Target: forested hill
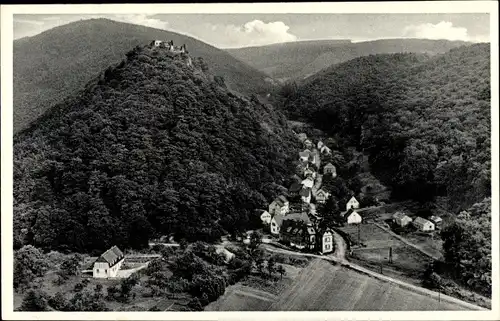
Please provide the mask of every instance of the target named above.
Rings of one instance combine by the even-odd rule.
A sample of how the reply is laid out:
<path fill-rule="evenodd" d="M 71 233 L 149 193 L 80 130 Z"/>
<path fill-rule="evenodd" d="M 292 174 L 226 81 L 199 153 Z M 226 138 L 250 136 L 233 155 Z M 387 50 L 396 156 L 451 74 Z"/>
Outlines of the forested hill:
<path fill-rule="evenodd" d="M 169 57 L 167 50 L 135 47 L 121 63 L 102 72 L 100 76 L 88 83 L 84 91 L 53 107 L 30 128 L 17 134 L 14 140 L 14 230 L 16 247 L 27 243 L 45 249 L 80 251 L 102 250 L 117 245 L 124 248 L 146 246 L 151 235 L 174 233 L 178 239 L 213 241 L 224 233 L 251 228 L 253 222 L 260 223 L 260 218 L 253 213 L 255 208 L 264 208 L 277 193 L 278 185 L 291 170 L 291 157 L 296 139 L 286 124 L 286 118 L 268 105 L 261 105 L 256 98 L 249 99 L 235 95 L 226 89 L 222 78 L 211 76 L 203 59 L 193 57 L 191 66 L 187 55 Z"/>
<path fill-rule="evenodd" d="M 47 109 L 81 88 L 101 71 L 110 65 L 119 62 L 125 53 L 137 45 L 144 45 L 153 39 L 166 40 L 173 40 L 176 45 L 186 44 L 190 53 L 196 56 L 202 56 L 212 68 L 214 73 L 225 77 L 228 86 L 234 91 L 247 94 L 268 92 L 267 76 L 235 58 L 226 52 L 190 37 L 168 31 L 104 19 L 89 19 L 68 24 L 51 29 L 35 36 L 14 41 L 13 57 L 14 69 L 14 130 L 18 131 L 42 114 Z"/>
<path fill-rule="evenodd" d="M 227 50 L 232 55 L 274 78 L 275 80 L 300 79 L 310 76 L 323 69 L 335 64 L 341 63 L 359 57 L 375 54 L 412 52 L 417 53 L 426 53 L 431 55 L 444 53 L 453 48 L 466 44 L 466 42 L 458 41 L 419 39 L 383 39 L 378 40 L 352 43 L 348 40 L 321 40 L 292 42 L 255 47 L 232 49 Z"/>
<path fill-rule="evenodd" d="M 477 44 L 453 49 L 444 54 L 433 57 L 414 54 L 392 54 L 361 57 L 327 69 L 312 78 L 302 86 L 287 85 L 282 90 L 282 107 L 292 118 L 305 117 L 330 133 L 339 135 L 345 143 L 359 147 L 369 154 L 373 171 L 394 187 L 395 196 L 418 199 L 422 201 L 432 200 L 437 195 L 448 196 L 453 210 L 463 210 L 491 194 L 490 177 L 490 57 L 489 44 Z"/>

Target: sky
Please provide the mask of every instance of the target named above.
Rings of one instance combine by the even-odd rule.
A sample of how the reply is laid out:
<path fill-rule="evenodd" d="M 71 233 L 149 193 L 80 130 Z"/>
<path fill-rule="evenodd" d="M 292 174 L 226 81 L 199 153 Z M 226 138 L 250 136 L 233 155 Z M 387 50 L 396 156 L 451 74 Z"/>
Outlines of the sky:
<path fill-rule="evenodd" d="M 51 28 L 78 20 L 100 17 L 172 31 L 193 37 L 220 48 L 234 48 L 295 41 L 326 39 L 350 39 L 354 42 L 388 38 L 417 38 L 459 40 L 475 42 L 490 42 L 489 14 L 470 13 L 456 14 L 437 14 L 433 13 L 423 14 L 244 14 L 176 14 L 80 15 L 71 14 L 48 15 L 44 14 L 14 15 L 14 39 L 35 35 Z"/>

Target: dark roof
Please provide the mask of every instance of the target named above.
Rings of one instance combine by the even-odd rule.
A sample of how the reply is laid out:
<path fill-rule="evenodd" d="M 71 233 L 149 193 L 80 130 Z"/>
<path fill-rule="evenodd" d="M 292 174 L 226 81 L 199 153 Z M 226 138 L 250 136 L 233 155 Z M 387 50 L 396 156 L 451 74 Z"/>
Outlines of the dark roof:
<path fill-rule="evenodd" d="M 335 167 L 332 163 L 328 163 L 324 166 L 327 167 L 331 167 L 335 168 Z"/>
<path fill-rule="evenodd" d="M 300 221 L 285 219 L 282 224 L 281 233 L 286 235 L 295 236 L 303 236 L 305 235 L 310 234 L 309 228 L 306 222 Z"/>
<path fill-rule="evenodd" d="M 112 266 L 125 256 L 124 255 L 123 253 L 117 246 L 113 246 L 113 247 L 109 249 L 100 256 L 96 261 L 97 262 L 105 262 Z"/>
<path fill-rule="evenodd" d="M 281 226 L 284 218 L 284 216 L 280 215 L 275 215 L 273 218 L 278 226 Z"/>
<path fill-rule="evenodd" d="M 298 183 L 294 183 L 290 186 L 289 191 L 292 192 L 299 192 L 302 188 L 302 184 Z"/>
<path fill-rule="evenodd" d="M 284 218 L 284 220 L 290 220 L 301 221 L 307 224 L 310 224 L 311 222 L 308 215 L 306 213 L 302 212 L 303 213 L 291 213 L 287 214 Z"/>
<path fill-rule="evenodd" d="M 277 198 L 280 200 L 284 203 L 288 202 L 288 200 L 284 197 L 286 196 L 281 195 Z"/>
<path fill-rule="evenodd" d="M 311 192 L 311 188 L 305 187 L 306 188 L 302 188 L 299 193 L 300 196 L 308 197 L 309 196 Z"/>

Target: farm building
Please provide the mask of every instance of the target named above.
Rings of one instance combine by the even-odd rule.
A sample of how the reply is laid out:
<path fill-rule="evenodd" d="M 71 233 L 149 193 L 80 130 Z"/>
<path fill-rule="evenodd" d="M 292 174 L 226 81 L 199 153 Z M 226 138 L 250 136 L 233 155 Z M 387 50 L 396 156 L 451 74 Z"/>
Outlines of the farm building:
<path fill-rule="evenodd" d="M 307 141 L 307 135 L 304 133 L 299 133 L 297 136 L 300 141 L 301 142 L 303 143 L 306 139 Z"/>
<path fill-rule="evenodd" d="M 312 188 L 314 184 L 314 179 L 312 177 L 308 177 L 302 181 L 301 184 L 305 186 L 304 187 Z"/>
<path fill-rule="evenodd" d="M 269 205 L 269 213 L 274 216 L 275 215 L 285 215 L 289 210 L 289 201 L 282 195 L 278 197 Z"/>
<path fill-rule="evenodd" d="M 93 278 L 103 278 L 116 277 L 117 274 L 125 258 L 123 253 L 117 246 L 113 246 L 113 247 L 104 252 L 95 262 L 93 268 Z"/>
<path fill-rule="evenodd" d="M 325 203 L 329 196 L 329 193 L 325 191 L 322 189 L 321 189 L 317 191 L 315 196 L 316 202 L 321 203 Z"/>
<path fill-rule="evenodd" d="M 434 215 L 429 218 L 429 219 L 433 224 L 434 222 L 435 228 L 440 228 L 442 224 L 442 218 L 438 216 L 434 216 Z"/>
<path fill-rule="evenodd" d="M 162 43 L 164 41 L 158 40 L 153 40 L 150 44 L 150 46 L 159 47 Z"/>
<path fill-rule="evenodd" d="M 417 217 L 413 222 L 413 225 L 419 230 L 425 232 L 432 231 L 435 229 L 435 225 L 432 222 L 421 217 Z"/>
<path fill-rule="evenodd" d="M 409 216 L 401 212 L 396 212 L 392 217 L 394 223 L 402 227 L 406 226 L 413 221 L 412 220 Z"/>
<path fill-rule="evenodd" d="M 359 213 L 358 213 L 353 209 L 351 209 L 349 210 L 343 214 L 345 220 L 347 224 L 358 224 L 362 222 L 362 218 Z"/>
<path fill-rule="evenodd" d="M 271 218 L 270 229 L 271 234 L 275 235 L 279 235 L 281 226 L 284 216 L 280 215 L 274 215 L 272 219 Z"/>
<path fill-rule="evenodd" d="M 312 152 L 313 153 L 310 153 L 309 157 L 308 161 L 309 159 L 309 162 L 313 164 L 317 162 L 318 156 L 317 154 Z"/>
<path fill-rule="evenodd" d="M 260 217 L 263 223 L 266 224 L 270 224 L 272 218 L 271 214 L 267 211 L 263 211 Z"/>
<path fill-rule="evenodd" d="M 311 199 L 311 195 L 312 195 L 310 187 L 304 187 L 300 190 L 299 194 L 301 197 L 302 201 L 306 203 L 310 203 Z"/>
<path fill-rule="evenodd" d="M 347 211 L 351 209 L 358 209 L 359 207 L 359 203 L 354 196 L 346 203 L 346 209 Z"/>
<path fill-rule="evenodd" d="M 336 171 L 336 167 L 331 163 L 329 163 L 325 165 L 323 169 L 323 174 L 325 175 L 329 174 L 335 177 L 337 176 Z"/>

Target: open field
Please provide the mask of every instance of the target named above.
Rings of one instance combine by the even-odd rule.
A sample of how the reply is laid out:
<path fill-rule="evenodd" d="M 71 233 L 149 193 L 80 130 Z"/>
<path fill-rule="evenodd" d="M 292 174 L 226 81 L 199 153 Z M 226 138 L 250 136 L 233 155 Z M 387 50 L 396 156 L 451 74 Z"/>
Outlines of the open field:
<path fill-rule="evenodd" d="M 312 262 L 300 275 L 291 286 L 284 291 L 276 302 L 270 306 L 270 310 L 283 311 L 365 311 L 376 310 L 387 311 L 398 310 L 402 311 L 423 310 L 465 310 L 461 306 L 439 301 L 421 294 L 415 293 L 392 284 L 384 282 L 333 264 L 323 260 L 319 259 Z"/>
<path fill-rule="evenodd" d="M 276 301 L 277 297 L 267 292 L 239 284 L 235 284 L 226 289 L 226 293 L 217 300 L 211 303 L 205 307 L 205 311 L 264 311 L 268 310 L 272 303 Z"/>
<path fill-rule="evenodd" d="M 404 245 L 401 241 L 395 238 L 391 235 L 373 224 L 359 224 L 360 233 L 359 234 L 361 243 L 366 245 L 366 248 L 382 248 L 387 247 L 388 250 L 390 246 L 395 247 Z M 349 235 L 354 242 L 358 243 L 358 226 L 352 225 L 348 225 L 341 228 L 340 229 Z"/>
<path fill-rule="evenodd" d="M 276 301 L 281 293 L 293 283 L 295 278 L 300 274 L 303 268 L 291 266 L 292 265 L 282 264 L 286 272 L 282 279 L 278 277 L 276 281 L 265 280 L 252 276 L 245 278 L 242 282 L 229 286 L 226 290 L 225 294 L 215 301 L 205 307 L 205 311 L 264 311 L 268 310 L 272 303 Z"/>

